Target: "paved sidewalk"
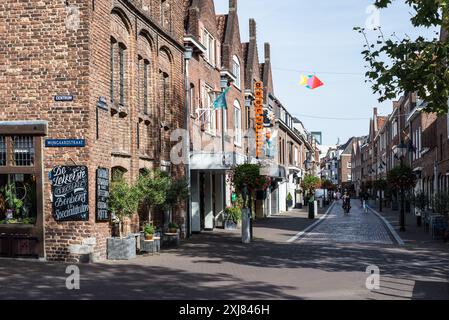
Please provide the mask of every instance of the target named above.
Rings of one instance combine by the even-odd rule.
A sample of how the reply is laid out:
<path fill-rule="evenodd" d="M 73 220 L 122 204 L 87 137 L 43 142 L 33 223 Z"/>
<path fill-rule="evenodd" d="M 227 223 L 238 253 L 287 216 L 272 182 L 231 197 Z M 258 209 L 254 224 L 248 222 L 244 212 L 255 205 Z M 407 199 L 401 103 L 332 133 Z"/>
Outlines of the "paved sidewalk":
<path fill-rule="evenodd" d="M 406 213 L 406 231 L 401 233 L 400 228 L 400 211 L 394 211 L 389 208 L 383 208 L 383 212 L 379 212 L 378 204 L 370 207 L 374 210 L 387 220 L 404 242 L 407 246 L 426 247 L 432 247 L 439 250 L 447 250 L 449 253 L 449 243 L 444 243 L 443 240 L 434 240 L 429 232 L 424 232 L 424 224 L 420 227 L 417 226 L 417 221 L 416 216 L 410 213 Z"/>
<path fill-rule="evenodd" d="M 449 299 L 449 294 L 447 282 L 449 258 L 448 253 L 430 248 L 401 247 L 389 244 L 332 241 L 336 234 L 329 228 L 320 229 L 326 241 L 298 241 L 288 244 L 287 239 L 312 223 L 306 218 L 306 210 L 298 210 L 255 222 L 255 241 L 247 245 L 241 243 L 240 233 L 221 230 L 203 233 L 184 242 L 177 248 L 163 251 L 160 255 L 141 257 L 131 261 L 111 262 L 79 265 L 81 284 L 80 290 L 66 290 L 66 264 L 0 259 L 0 299 L 154 299 L 158 300 L 179 299 L 215 299 L 219 300 L 258 299 L 347 299 L 356 300 L 365 299 Z M 381 269 L 381 290 L 368 290 L 366 286 L 366 268 L 373 264 Z M 342 227 L 343 233 L 352 231 Z M 318 227 L 327 221 L 327 217 Z"/>
<path fill-rule="evenodd" d="M 318 215 L 316 219 L 308 219 L 308 208 L 290 210 L 290 211 L 281 213 L 265 219 L 256 220 L 254 224 L 254 237 L 257 239 L 263 239 L 267 241 L 280 242 L 284 242 L 296 235 L 299 232 L 304 230 L 310 226 L 323 216 L 329 206 L 326 206 L 322 208 L 318 208 Z"/>

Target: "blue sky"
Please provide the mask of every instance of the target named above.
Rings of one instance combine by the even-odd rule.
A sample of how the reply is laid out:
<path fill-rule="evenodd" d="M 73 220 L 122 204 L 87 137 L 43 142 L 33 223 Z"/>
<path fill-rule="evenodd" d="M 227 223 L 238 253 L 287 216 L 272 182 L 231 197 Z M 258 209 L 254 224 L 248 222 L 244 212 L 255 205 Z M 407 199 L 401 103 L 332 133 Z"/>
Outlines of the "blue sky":
<path fill-rule="evenodd" d="M 260 59 L 263 59 L 263 42 L 270 42 L 274 77 L 275 95 L 280 99 L 290 112 L 301 120 L 309 131 L 323 131 L 323 144 L 336 144 L 338 137 L 342 143 L 352 136 L 364 135 L 368 133 L 369 119 L 372 115 L 372 107 L 378 107 L 381 114 L 388 114 L 392 108 L 392 102 L 379 103 L 368 85 L 364 81 L 365 65 L 360 53 L 363 49 L 364 40 L 361 35 L 352 30 L 354 26 L 364 26 L 369 15 L 366 11 L 368 6 L 372 4 L 373 0 L 248 0 L 238 0 L 238 10 L 242 42 L 248 41 L 248 18 L 256 18 Z M 431 30 L 415 30 L 409 22 L 411 9 L 405 5 L 403 0 L 397 0 L 392 7 L 380 12 L 380 24 L 385 35 L 389 35 L 394 32 L 399 36 L 406 34 L 413 37 L 419 34 L 432 35 Z M 302 70 L 314 72 L 326 85 L 314 91 L 298 86 Z M 215 0 L 216 13 L 227 13 L 229 0 Z M 322 118 L 356 118 L 359 120 L 331 120 Z M 370 36 L 376 38 L 375 31 L 370 31 Z M 350 74 L 332 74 L 334 73 L 352 73 Z"/>

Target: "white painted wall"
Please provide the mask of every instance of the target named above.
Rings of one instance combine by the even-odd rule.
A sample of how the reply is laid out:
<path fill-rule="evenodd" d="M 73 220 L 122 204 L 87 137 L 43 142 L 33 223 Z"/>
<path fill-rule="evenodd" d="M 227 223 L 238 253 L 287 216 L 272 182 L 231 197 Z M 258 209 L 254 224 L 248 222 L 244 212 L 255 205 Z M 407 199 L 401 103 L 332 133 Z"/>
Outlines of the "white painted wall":
<path fill-rule="evenodd" d="M 288 186 L 288 182 L 283 182 L 279 184 L 279 200 L 278 198 L 279 204 L 279 210 L 280 212 L 284 212 L 287 211 L 286 205 L 287 191 Z"/>
<path fill-rule="evenodd" d="M 192 209 L 191 216 L 192 214 L 191 223 L 191 231 L 194 232 L 200 232 L 201 230 L 200 211 L 200 200 L 199 195 L 200 197 L 199 180 L 199 173 L 195 171 L 193 171 L 191 175 L 191 197 Z"/>
<path fill-rule="evenodd" d="M 204 201 L 205 203 L 205 218 L 204 225 L 205 229 L 213 229 L 214 227 L 213 201 L 212 179 L 212 174 L 210 173 L 206 173 L 205 178 L 205 191 L 204 189 L 205 197 Z"/>

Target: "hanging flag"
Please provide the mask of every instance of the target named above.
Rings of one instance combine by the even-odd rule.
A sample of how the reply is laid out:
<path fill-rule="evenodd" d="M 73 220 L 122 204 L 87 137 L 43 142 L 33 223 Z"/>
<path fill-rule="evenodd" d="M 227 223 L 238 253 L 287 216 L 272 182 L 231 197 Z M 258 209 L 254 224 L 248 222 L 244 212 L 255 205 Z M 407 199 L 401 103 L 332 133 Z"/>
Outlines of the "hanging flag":
<path fill-rule="evenodd" d="M 214 109 L 227 109 L 226 96 L 227 93 L 230 89 L 230 87 L 227 87 L 216 99 L 214 102 Z"/>
<path fill-rule="evenodd" d="M 324 84 L 319 78 L 314 75 L 310 75 L 306 76 L 302 74 L 301 77 L 299 85 L 304 86 L 309 89 L 313 90 L 324 85 Z"/>

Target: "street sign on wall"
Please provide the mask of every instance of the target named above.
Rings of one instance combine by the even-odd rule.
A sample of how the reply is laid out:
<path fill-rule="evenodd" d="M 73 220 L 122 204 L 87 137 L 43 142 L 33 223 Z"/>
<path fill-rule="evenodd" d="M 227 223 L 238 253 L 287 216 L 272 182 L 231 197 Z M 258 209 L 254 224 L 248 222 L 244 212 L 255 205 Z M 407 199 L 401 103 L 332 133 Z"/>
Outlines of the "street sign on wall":
<path fill-rule="evenodd" d="M 74 99 L 72 95 L 57 95 L 53 97 L 56 102 L 69 102 L 74 100 Z"/>
<path fill-rule="evenodd" d="M 85 147 L 85 139 L 46 139 L 45 142 L 45 147 Z"/>

